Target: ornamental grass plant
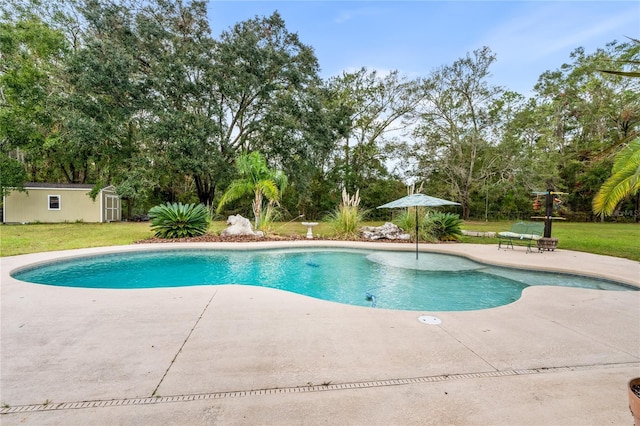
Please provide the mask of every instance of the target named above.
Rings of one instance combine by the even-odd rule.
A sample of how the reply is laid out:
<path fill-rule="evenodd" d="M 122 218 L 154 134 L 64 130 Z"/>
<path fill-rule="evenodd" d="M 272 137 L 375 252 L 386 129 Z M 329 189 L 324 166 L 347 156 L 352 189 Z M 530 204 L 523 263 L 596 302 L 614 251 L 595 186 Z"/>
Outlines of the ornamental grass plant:
<path fill-rule="evenodd" d="M 427 241 L 431 242 L 435 241 L 430 231 L 430 224 L 428 220 L 428 211 L 423 207 L 410 207 L 404 210 L 403 210 L 393 219 L 393 223 L 411 235 L 411 239 L 415 241 L 416 217 L 415 209 L 418 208 L 418 237 L 420 241 Z"/>
<path fill-rule="evenodd" d="M 342 202 L 332 213 L 328 215 L 327 220 L 335 231 L 336 236 L 343 238 L 353 238 L 357 236 L 362 223 L 366 215 L 366 211 L 359 208 L 360 203 L 359 190 L 356 191 L 355 195 L 351 196 L 347 193 L 346 189 L 342 190 Z"/>
<path fill-rule="evenodd" d="M 282 217 L 282 212 L 271 202 L 267 204 L 265 209 L 261 210 L 260 214 L 259 225 L 258 229 L 266 234 L 271 234 L 274 232 L 276 223 L 279 223 Z"/>

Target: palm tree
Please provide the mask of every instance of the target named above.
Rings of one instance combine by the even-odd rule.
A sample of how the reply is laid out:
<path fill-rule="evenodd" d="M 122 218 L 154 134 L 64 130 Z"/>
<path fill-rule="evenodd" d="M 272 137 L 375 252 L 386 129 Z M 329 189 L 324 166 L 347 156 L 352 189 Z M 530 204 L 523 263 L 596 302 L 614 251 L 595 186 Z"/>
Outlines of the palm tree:
<path fill-rule="evenodd" d="M 596 195 L 593 200 L 593 210 L 596 214 L 603 215 L 611 215 L 620 201 L 624 200 L 626 197 L 636 195 L 640 190 L 640 138 L 636 138 L 626 147 L 616 155 L 612 170 L 612 174 L 602 186 Z"/>
<path fill-rule="evenodd" d="M 632 141 L 616 155 L 612 170 L 612 174 L 603 184 L 594 198 L 592 204 L 594 213 L 601 215 L 611 215 L 619 203 L 626 198 L 631 196 L 638 195 L 639 199 L 636 200 L 636 207 L 640 199 L 640 138 L 637 138 Z M 601 72 L 632 78 L 640 78 L 640 72 L 634 71 L 598 70 Z M 633 60 L 629 60 L 625 63 L 632 65 L 640 65 L 640 61 Z M 640 45 L 640 40 L 629 38 L 636 44 Z"/>
<path fill-rule="evenodd" d="M 272 204 L 278 204 L 280 197 L 286 186 L 288 181 L 286 176 L 282 171 L 269 169 L 265 159 L 259 152 L 253 152 L 248 154 L 242 154 L 237 158 L 235 163 L 239 178 L 231 182 L 218 204 L 217 211 L 219 214 L 225 205 L 244 196 L 254 194 L 254 199 L 252 203 L 252 208 L 254 215 L 254 228 L 258 229 L 264 197 Z"/>

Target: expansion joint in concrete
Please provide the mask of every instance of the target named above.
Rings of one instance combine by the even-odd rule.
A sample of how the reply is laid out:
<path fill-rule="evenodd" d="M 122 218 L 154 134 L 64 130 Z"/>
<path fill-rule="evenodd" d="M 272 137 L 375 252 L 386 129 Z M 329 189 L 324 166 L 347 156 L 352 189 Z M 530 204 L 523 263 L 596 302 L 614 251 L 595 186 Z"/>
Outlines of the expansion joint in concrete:
<path fill-rule="evenodd" d="M 527 369 L 512 369 L 508 370 L 452 374 L 359 382 L 337 383 L 330 383 L 292 387 L 256 389 L 250 390 L 219 392 L 177 395 L 169 396 L 155 396 L 139 398 L 130 398 L 69 402 L 58 403 L 49 401 L 42 404 L 7 406 L 0 408 L 0 415 L 18 413 L 79 409 L 102 408 L 121 406 L 136 406 L 169 403 L 257 396 L 297 393 L 319 392 L 375 388 L 450 381 L 457 380 L 491 378 L 556 373 L 613 368 L 636 367 L 640 368 L 640 361 L 631 363 L 624 363 L 547 367 Z"/>
<path fill-rule="evenodd" d="M 152 393 L 152 397 L 155 397 L 159 388 L 163 382 L 168 373 L 182 351 L 192 334 L 195 329 L 212 302 L 217 293 L 216 289 L 213 294 L 209 300 L 187 335 L 180 347 L 171 361 L 165 372 L 159 382 L 155 388 Z"/>

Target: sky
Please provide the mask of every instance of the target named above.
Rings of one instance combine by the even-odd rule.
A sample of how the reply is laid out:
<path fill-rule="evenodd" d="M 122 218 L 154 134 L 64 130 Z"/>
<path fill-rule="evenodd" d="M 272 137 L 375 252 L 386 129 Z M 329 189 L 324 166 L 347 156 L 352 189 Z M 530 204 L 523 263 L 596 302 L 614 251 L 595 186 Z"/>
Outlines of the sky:
<path fill-rule="evenodd" d="M 564 63 L 571 63 L 570 53 L 580 46 L 591 53 L 613 41 L 624 42 L 631 38 L 640 39 L 640 1 L 343 1 L 335 0 L 315 1 L 299 0 L 277 1 L 209 0 L 208 11 L 212 32 L 215 37 L 238 22 L 260 16 L 270 16 L 275 10 L 280 13 L 289 32 L 297 33 L 302 43 L 313 47 L 321 69 L 320 77 L 327 78 L 364 67 L 384 73 L 394 69 L 410 77 L 426 77 L 437 68 L 448 65 L 487 45 L 498 58 L 491 68 L 491 83 L 529 96 L 542 72 L 558 69 Z"/>

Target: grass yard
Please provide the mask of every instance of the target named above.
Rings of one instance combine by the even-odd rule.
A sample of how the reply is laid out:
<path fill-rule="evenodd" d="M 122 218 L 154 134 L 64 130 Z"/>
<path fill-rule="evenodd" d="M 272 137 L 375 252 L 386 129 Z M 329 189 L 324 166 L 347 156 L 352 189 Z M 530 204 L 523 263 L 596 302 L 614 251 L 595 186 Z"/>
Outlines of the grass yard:
<path fill-rule="evenodd" d="M 148 222 L 113 222 L 100 224 L 78 223 L 10 225 L 0 225 L 0 256 L 9 256 L 39 252 L 129 244 L 152 237 L 153 233 Z M 286 236 L 293 235 L 306 235 L 307 227 L 303 226 L 298 222 L 288 222 L 284 223 L 275 223 L 270 232 L 274 234 Z M 334 233 L 330 225 L 326 223 L 319 223 L 314 229 L 314 235 L 321 237 L 331 237 Z M 213 221 L 209 229 L 211 233 L 217 234 L 227 226 L 224 221 Z M 374 223 L 365 223 L 365 225 L 380 225 L 381 221 Z"/>
<path fill-rule="evenodd" d="M 93 247 L 130 244 L 153 236 L 149 223 L 120 222 L 103 224 L 70 223 L 58 224 L 0 225 L 0 256 L 8 256 L 38 252 Z M 626 258 L 640 262 L 640 225 L 631 223 L 589 223 L 553 222 L 552 236 L 559 239 L 558 249 L 574 250 Z M 284 223 L 274 223 L 270 233 L 285 236 L 306 234 L 307 228 L 295 221 Z M 463 223 L 463 229 L 477 231 L 505 231 L 511 227 L 512 222 L 470 222 Z M 313 229 L 315 236 L 330 238 L 335 234 L 329 223 L 321 223 Z M 462 237 L 463 243 L 497 244 L 497 238 Z M 226 225 L 221 221 L 212 222 L 210 232 L 218 234 Z M 379 226 L 382 222 L 368 222 L 363 225 Z"/>
<path fill-rule="evenodd" d="M 148 223 L 120 222 L 99 224 L 79 223 L 47 224 L 9 225 L 0 225 L 0 255 L 5 256 L 59 250 L 118 245 L 124 245 L 153 236 Z"/>
<path fill-rule="evenodd" d="M 631 259 L 640 262 L 640 224 L 628 223 L 591 223 L 558 221 L 552 223 L 552 237 L 558 238 L 558 249 L 563 249 L 587 252 Z M 513 222 L 509 221 L 493 222 L 479 222 L 465 222 L 462 229 L 474 231 L 493 231 L 497 232 L 509 230 Z M 472 237 L 463 237 L 461 241 L 471 243 L 497 243 L 497 239 Z"/>

